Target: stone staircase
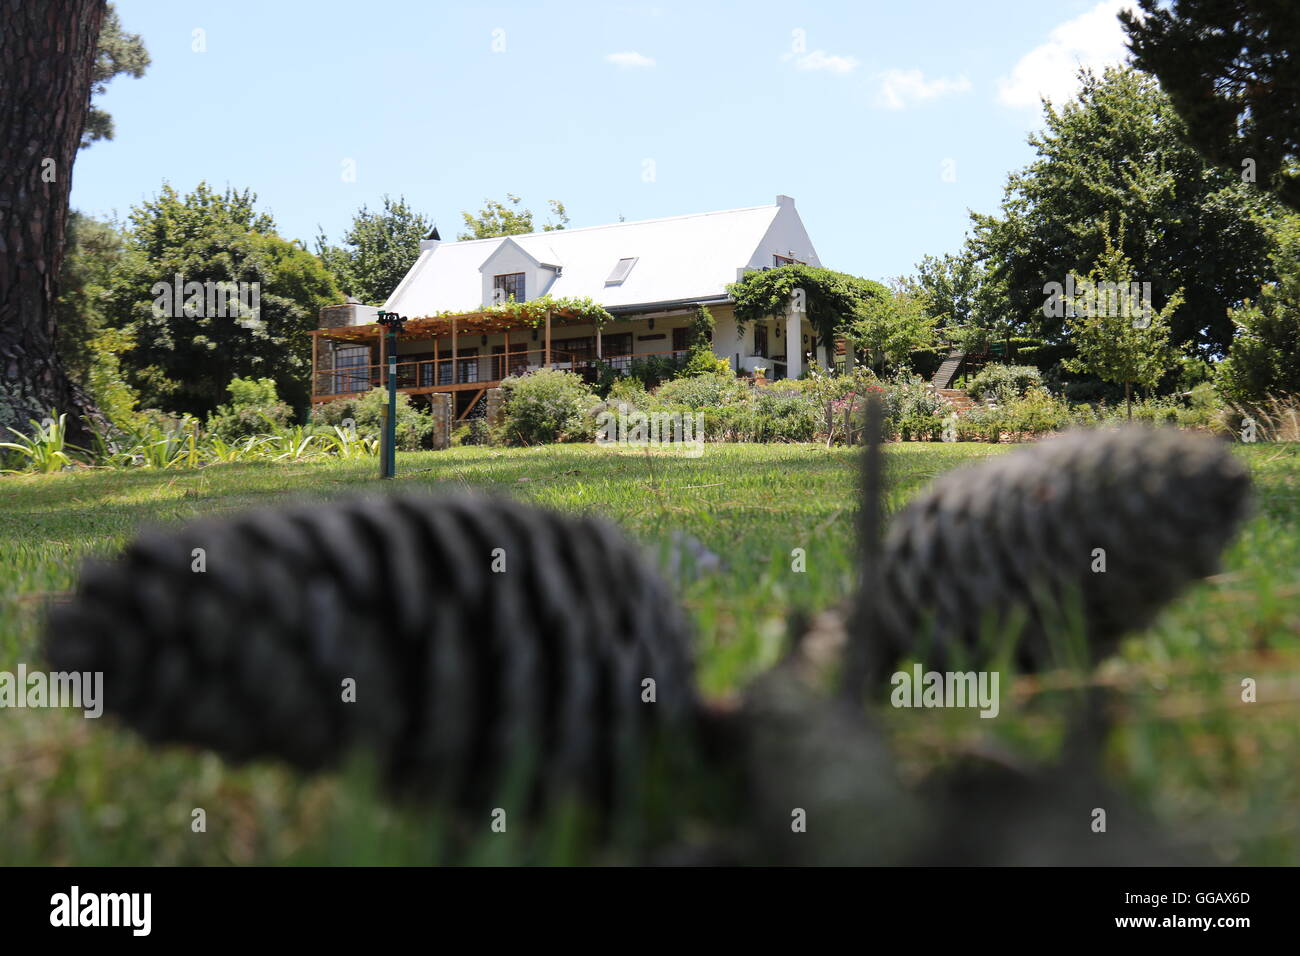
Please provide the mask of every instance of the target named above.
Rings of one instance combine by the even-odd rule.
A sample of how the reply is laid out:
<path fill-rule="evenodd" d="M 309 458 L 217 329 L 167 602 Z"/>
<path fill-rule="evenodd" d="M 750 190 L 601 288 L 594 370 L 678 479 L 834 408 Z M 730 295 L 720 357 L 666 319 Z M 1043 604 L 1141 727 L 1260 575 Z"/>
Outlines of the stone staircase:
<path fill-rule="evenodd" d="M 958 414 L 962 414 L 977 406 L 977 402 L 963 389 L 938 388 L 935 393 Z"/>
<path fill-rule="evenodd" d="M 953 348 L 943 362 L 933 375 L 931 384 L 937 389 L 943 390 L 948 388 L 960 367 L 965 357 L 965 352 Z"/>

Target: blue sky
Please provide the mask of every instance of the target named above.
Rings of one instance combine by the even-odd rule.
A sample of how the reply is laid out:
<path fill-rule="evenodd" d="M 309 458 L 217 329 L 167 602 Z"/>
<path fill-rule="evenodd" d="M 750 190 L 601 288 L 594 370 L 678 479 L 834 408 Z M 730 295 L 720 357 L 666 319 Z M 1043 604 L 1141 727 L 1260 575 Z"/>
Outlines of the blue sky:
<path fill-rule="evenodd" d="M 358 207 L 399 193 L 438 222 L 444 239 L 454 238 L 464 211 L 512 191 L 541 218 L 549 198 L 564 200 L 574 227 L 762 204 L 782 193 L 793 196 L 824 265 L 880 280 L 911 271 L 921 255 L 956 251 L 969 225 L 968 210 L 995 211 L 1008 173 L 1032 159 L 1025 135 L 1040 125 L 1039 95 L 1069 96 L 1077 65 L 1114 63 L 1124 56 L 1116 0 L 1051 3 L 1032 0 L 810 3 L 620 2 L 477 5 L 403 0 L 117 0 L 124 27 L 143 36 L 154 63 L 142 79 L 116 78 L 100 102 L 115 118 L 116 138 L 81 152 L 74 173 L 73 206 L 94 215 L 123 215 L 167 181 L 184 191 L 200 182 L 252 188 L 286 237 L 313 241 L 318 223 L 336 241 Z"/>

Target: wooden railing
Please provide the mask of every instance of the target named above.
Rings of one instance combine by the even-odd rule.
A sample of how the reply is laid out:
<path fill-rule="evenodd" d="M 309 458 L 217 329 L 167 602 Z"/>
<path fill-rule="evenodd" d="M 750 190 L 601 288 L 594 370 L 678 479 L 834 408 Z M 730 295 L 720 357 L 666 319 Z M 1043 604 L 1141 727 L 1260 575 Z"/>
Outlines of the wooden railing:
<path fill-rule="evenodd" d="M 542 367 L 547 360 L 544 348 L 506 353 L 401 361 L 396 366 L 398 389 L 410 393 L 480 389 L 497 384 L 502 379 Z M 312 391 L 313 399 L 325 399 L 364 393 L 387 384 L 387 367 L 376 363 L 316 371 Z M 675 362 L 684 363 L 690 352 L 684 350 L 594 357 L 588 353 L 574 353 L 551 349 L 549 368 L 576 372 L 592 382 L 598 375 L 603 364 L 627 375 L 633 362 L 655 357 L 671 357 Z"/>

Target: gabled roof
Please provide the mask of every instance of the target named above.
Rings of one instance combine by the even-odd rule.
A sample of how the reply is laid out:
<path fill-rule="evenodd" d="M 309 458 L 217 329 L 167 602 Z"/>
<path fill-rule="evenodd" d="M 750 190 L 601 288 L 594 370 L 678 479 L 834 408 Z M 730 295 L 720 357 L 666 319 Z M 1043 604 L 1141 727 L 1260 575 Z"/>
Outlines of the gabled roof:
<path fill-rule="evenodd" d="M 554 268 L 558 266 L 557 258 L 552 250 L 542 248 L 533 244 L 526 247 L 516 241 L 517 237 L 512 236 L 498 239 L 499 244 L 486 257 L 479 267 L 480 274 L 491 271 L 494 260 L 514 250 L 520 253 L 530 261 L 534 267 L 547 267 Z"/>
<path fill-rule="evenodd" d="M 816 265 L 816 257 L 791 200 L 774 204 L 731 210 L 477 240 L 439 243 L 425 249 L 383 308 L 410 317 L 479 309 L 483 301 L 483 265 L 507 243 L 515 244 L 537 263 L 560 267 L 559 275 L 544 289 L 527 288 L 529 299 L 545 293 L 557 298 L 586 297 L 612 309 L 681 301 L 706 301 L 725 297 L 725 285 L 736 280 L 738 269 L 770 264 L 770 252 L 788 252 L 785 248 L 764 249 L 765 244 L 797 242 L 803 246 L 795 250 Z M 605 284 L 620 258 L 638 260 L 622 283 Z"/>

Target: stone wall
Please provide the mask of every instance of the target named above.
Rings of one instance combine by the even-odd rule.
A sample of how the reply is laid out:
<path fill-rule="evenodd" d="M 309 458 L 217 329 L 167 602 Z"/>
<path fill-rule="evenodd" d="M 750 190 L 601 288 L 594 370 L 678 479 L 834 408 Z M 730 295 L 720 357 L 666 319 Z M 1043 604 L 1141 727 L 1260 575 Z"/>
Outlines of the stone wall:
<path fill-rule="evenodd" d="M 434 393 L 429 396 L 431 413 L 434 425 L 432 439 L 432 447 L 436 450 L 444 450 L 450 447 L 451 430 L 453 421 L 453 410 L 452 395 L 448 393 Z"/>

